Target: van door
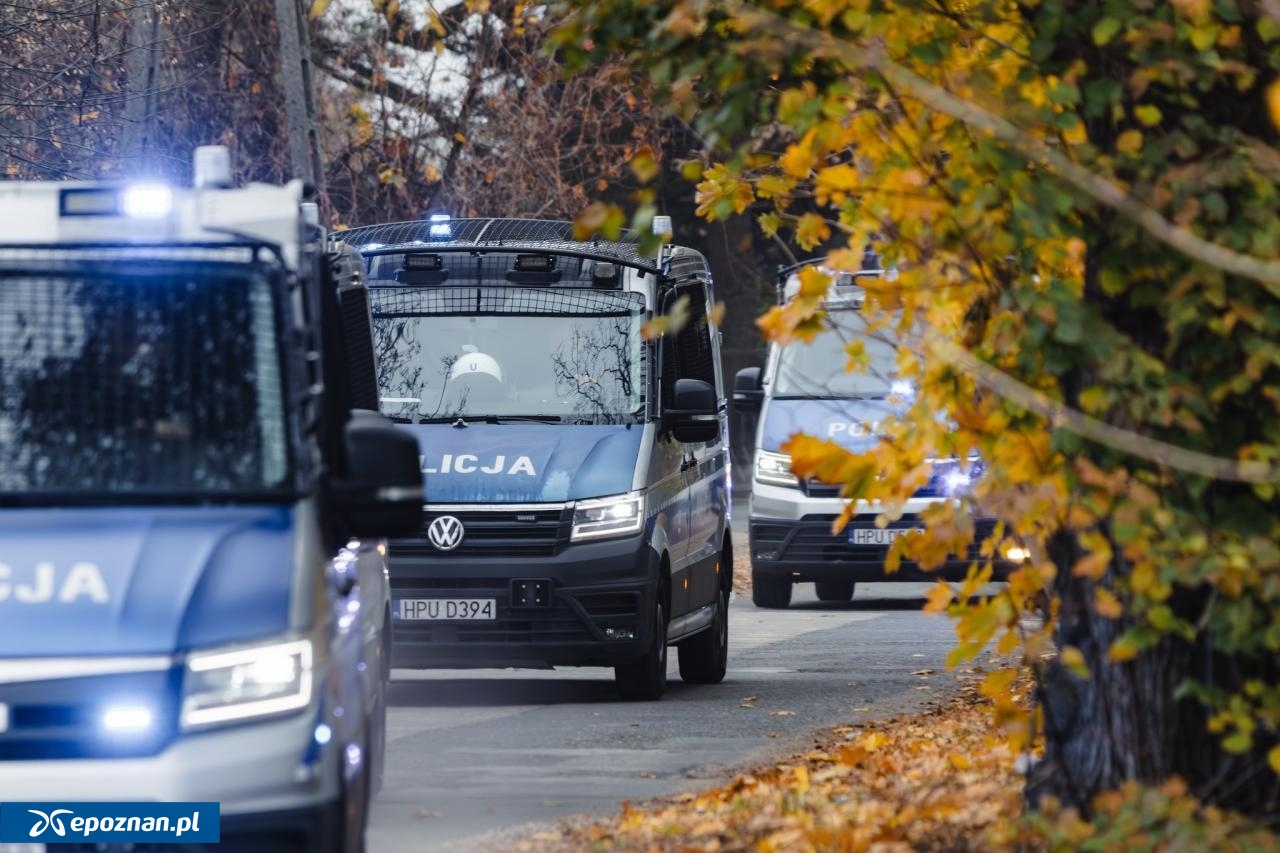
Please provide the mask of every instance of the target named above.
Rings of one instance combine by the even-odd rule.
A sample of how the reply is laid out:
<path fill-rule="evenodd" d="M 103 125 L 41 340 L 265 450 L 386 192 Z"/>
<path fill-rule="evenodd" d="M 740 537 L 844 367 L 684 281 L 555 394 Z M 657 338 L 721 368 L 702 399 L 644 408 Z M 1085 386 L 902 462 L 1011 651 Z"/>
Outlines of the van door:
<path fill-rule="evenodd" d="M 679 614 L 713 602 L 717 591 L 716 559 L 720 548 L 725 501 L 725 474 L 722 435 L 714 441 L 682 445 L 687 527 L 686 571 L 680 582 L 685 609 L 673 609 Z M 675 363 L 674 378 L 690 378 L 708 382 L 721 397 L 720 367 L 710 322 L 710 295 L 706 280 L 698 279 L 676 288 L 674 295 L 688 297 L 688 320 L 674 338 L 672 349 Z"/>

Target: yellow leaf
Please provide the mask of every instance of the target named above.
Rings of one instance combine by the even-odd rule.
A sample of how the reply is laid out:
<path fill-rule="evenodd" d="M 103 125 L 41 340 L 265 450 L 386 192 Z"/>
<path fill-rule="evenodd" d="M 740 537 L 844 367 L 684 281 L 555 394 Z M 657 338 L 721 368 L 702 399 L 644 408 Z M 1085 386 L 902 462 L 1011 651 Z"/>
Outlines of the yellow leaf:
<path fill-rule="evenodd" d="M 866 734 L 859 740 L 858 745 L 869 752 L 877 751 L 890 743 L 890 738 L 882 732 L 874 732 Z"/>
<path fill-rule="evenodd" d="M 314 20 L 322 16 L 325 12 L 330 4 L 330 0 L 313 0 L 309 10 L 309 19 Z"/>
<path fill-rule="evenodd" d="M 809 212 L 802 215 L 797 222 L 795 227 L 796 241 L 803 249 L 808 250 L 830 238 L 830 229 L 825 219 L 817 213 Z"/>
<path fill-rule="evenodd" d="M 807 266 L 800 270 L 798 277 L 800 282 L 798 297 L 815 297 L 820 298 L 825 297 L 831 284 L 831 277 L 814 266 Z"/>
<path fill-rule="evenodd" d="M 803 794 L 808 792 L 811 786 L 809 773 L 807 766 L 800 765 L 795 768 L 794 773 L 795 780 L 794 787 L 797 792 Z"/>
<path fill-rule="evenodd" d="M 925 612 L 934 613 L 945 612 L 954 599 L 954 593 L 949 584 L 940 581 L 926 592 Z"/>
<path fill-rule="evenodd" d="M 765 199 L 789 196 L 794 187 L 794 180 L 785 177 L 776 175 L 765 175 L 756 182 L 756 193 L 760 198 Z"/>
<path fill-rule="evenodd" d="M 724 318 L 726 311 L 726 304 L 722 301 L 717 301 L 713 305 L 709 314 L 709 322 L 712 327 L 720 326 Z"/>
<path fill-rule="evenodd" d="M 1116 149 L 1121 152 L 1127 154 L 1135 154 L 1141 150 L 1143 141 L 1143 134 L 1134 128 L 1121 133 L 1116 142 Z"/>
<path fill-rule="evenodd" d="M 1266 98 L 1267 106 L 1271 120 L 1274 126 L 1280 129 L 1280 78 L 1269 85 L 1266 91 Z"/>
<path fill-rule="evenodd" d="M 816 199 L 819 204 L 842 203 L 848 193 L 852 191 L 858 186 L 859 176 L 856 170 L 849 164 L 840 164 L 832 167 L 821 169 L 816 173 L 814 181 Z"/>
<path fill-rule="evenodd" d="M 800 142 L 790 145 L 779 160 L 779 165 L 786 174 L 794 178 L 801 179 L 806 178 L 811 171 L 813 160 L 813 152 L 811 148 L 812 132 Z"/>
<path fill-rule="evenodd" d="M 1088 554 L 1076 563 L 1072 570 L 1072 574 L 1077 577 L 1085 577 L 1097 580 L 1105 574 L 1109 566 L 1111 554 L 1106 553 L 1094 552 Z"/>
<path fill-rule="evenodd" d="M 1124 609 L 1122 604 L 1111 591 L 1103 588 L 1097 588 L 1094 595 L 1094 607 L 1098 614 L 1109 619 L 1118 619 L 1123 614 Z"/>
<path fill-rule="evenodd" d="M 1280 774 L 1280 744 L 1272 748 L 1268 753 L 1268 762 L 1275 773 Z"/>
<path fill-rule="evenodd" d="M 648 147 L 640 148 L 629 164 L 633 173 L 641 183 L 647 183 L 657 176 L 661 171 L 661 164 L 652 149 Z"/>
<path fill-rule="evenodd" d="M 1082 653 L 1079 648 L 1072 646 L 1066 646 L 1061 651 L 1059 657 L 1060 663 L 1078 677 L 1086 680 L 1090 677 L 1090 673 Z"/>
<path fill-rule="evenodd" d="M 625 215 L 619 207 L 595 201 L 572 220 L 575 240 L 585 240 L 597 234 L 602 234 L 607 238 L 616 238 L 625 220 Z"/>

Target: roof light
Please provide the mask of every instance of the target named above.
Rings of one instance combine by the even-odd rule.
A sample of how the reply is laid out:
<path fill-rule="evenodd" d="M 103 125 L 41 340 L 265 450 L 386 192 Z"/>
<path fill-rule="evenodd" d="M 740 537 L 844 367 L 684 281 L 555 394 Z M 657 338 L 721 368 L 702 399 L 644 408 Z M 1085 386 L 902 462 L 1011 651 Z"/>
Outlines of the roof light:
<path fill-rule="evenodd" d="M 550 255 L 521 254 L 516 256 L 514 269 L 518 271 L 539 271 L 544 272 L 553 270 L 555 267 L 555 257 Z"/>
<path fill-rule="evenodd" d="M 617 274 L 617 267 L 614 263 L 597 261 L 592 265 L 592 282 L 596 285 L 611 285 L 616 282 Z"/>
<path fill-rule="evenodd" d="M 217 145 L 197 147 L 194 153 L 193 167 L 194 175 L 193 185 L 197 188 L 226 188 L 232 186 L 230 153 L 228 147 Z"/>
<path fill-rule="evenodd" d="M 420 270 L 437 271 L 443 269 L 443 259 L 441 255 L 431 254 L 407 254 L 404 259 L 403 265 L 403 269 L 408 270 Z"/>
<path fill-rule="evenodd" d="M 173 204 L 173 194 L 168 186 L 157 184 L 138 184 L 124 188 L 121 198 L 121 210 L 127 216 L 134 218 L 158 218 L 166 216 L 171 212 Z"/>
<path fill-rule="evenodd" d="M 451 236 L 451 231 L 450 216 L 447 214 L 432 214 L 429 218 L 429 227 L 428 232 L 431 237 L 446 237 Z"/>
<path fill-rule="evenodd" d="M 672 218 L 667 215 L 655 215 L 653 218 L 652 226 L 653 234 L 661 236 L 669 236 L 673 234 Z"/>

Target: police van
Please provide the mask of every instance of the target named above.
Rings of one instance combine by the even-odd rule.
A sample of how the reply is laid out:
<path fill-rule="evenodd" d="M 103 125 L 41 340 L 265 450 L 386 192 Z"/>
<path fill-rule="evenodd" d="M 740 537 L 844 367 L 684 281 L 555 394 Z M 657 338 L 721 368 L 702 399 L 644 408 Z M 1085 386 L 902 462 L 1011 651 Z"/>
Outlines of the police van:
<path fill-rule="evenodd" d="M 866 452 L 882 440 L 876 425 L 911 400 L 912 385 L 896 376 L 897 343 L 882 332 L 871 334 L 861 311 L 866 293 L 860 282 L 894 276 L 894 271 L 881 269 L 875 253 L 865 254 L 861 271 L 825 270 L 833 281 L 825 304 L 828 327 L 807 344 L 771 345 L 765 366 L 744 368 L 735 375 L 734 404 L 737 411 L 758 414 L 748 517 L 753 603 L 761 608 L 785 608 L 790 605 L 794 584 L 812 582 L 819 601 L 848 602 L 858 582 L 909 581 L 964 577 L 981 544 L 994 528 L 993 519 L 978 519 L 971 553 L 928 573 L 906 559 L 893 575 L 884 566 L 893 541 L 923 527 L 921 512 L 938 501 L 953 500 L 965 493 L 982 470 L 980 460 L 933 459 L 931 479 L 904 503 L 902 514 L 882 528 L 875 523 L 882 509 L 859 499 L 856 513 L 839 532 L 832 528 L 847 503 L 838 486 L 796 477 L 783 447 L 793 434 L 802 433 L 829 440 L 854 453 Z M 779 301 L 788 301 L 798 290 L 800 269 L 822 265 L 824 259 L 816 259 L 780 269 L 778 280 Z M 869 361 L 867 371 L 846 371 L 846 345 L 861 340 Z"/>
<path fill-rule="evenodd" d="M 708 265 L 699 252 L 667 244 L 657 255 L 642 254 L 636 239 L 579 241 L 568 222 L 441 218 L 361 228 L 342 234 L 367 257 L 382 410 L 418 440 L 427 499 L 422 530 L 391 542 L 395 664 L 407 667 L 612 667 L 623 698 L 656 699 L 665 691 L 668 645 L 675 646 L 684 682 L 716 683 L 725 676 L 732 577 L 725 398 Z M 646 334 L 646 324 L 661 314 L 684 322 L 657 337 Z"/>
<path fill-rule="evenodd" d="M 222 843 L 235 850 L 362 850 L 368 800 L 383 757 L 390 604 L 384 537 L 419 527 L 422 496 L 414 443 L 377 413 L 367 298 L 358 254 L 326 240 L 302 185 L 231 187 L 228 151 L 212 146 L 197 150 L 194 188 L 106 183 L 0 182 L 0 475 L 0 801 L 211 801 L 220 803 Z"/>

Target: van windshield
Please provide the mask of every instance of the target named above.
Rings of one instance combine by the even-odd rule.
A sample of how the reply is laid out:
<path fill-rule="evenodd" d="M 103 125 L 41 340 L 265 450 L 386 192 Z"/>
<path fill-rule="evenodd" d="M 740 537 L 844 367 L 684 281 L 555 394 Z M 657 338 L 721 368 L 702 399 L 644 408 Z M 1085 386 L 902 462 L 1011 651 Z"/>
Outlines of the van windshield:
<path fill-rule="evenodd" d="M 642 419 L 644 411 L 643 339 L 644 300 L 640 294 L 545 288 L 503 287 L 432 287 L 372 287 L 375 353 L 378 361 L 382 413 L 403 421 L 462 418 L 524 419 L 586 423 L 631 423 Z"/>
<path fill-rule="evenodd" d="M 843 398 L 886 397 L 898 390 L 895 384 L 897 347 L 884 340 L 885 330 L 868 333 L 865 319 L 855 310 L 840 310 L 829 313 L 829 326 L 810 343 L 796 342 L 780 348 L 773 392 L 774 397 L 814 397 Z M 849 359 L 844 348 L 856 339 L 862 340 L 869 358 L 869 365 L 866 371 L 850 372 L 844 368 Z"/>
<path fill-rule="evenodd" d="M 118 260 L 94 265 L 25 260 L 20 266 L 0 264 L 0 503 L 179 501 L 261 496 L 289 486 L 287 431 L 276 330 L 275 275 L 264 268 L 246 265 Z"/>

